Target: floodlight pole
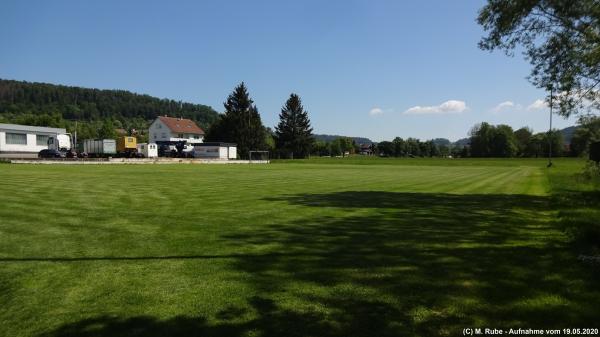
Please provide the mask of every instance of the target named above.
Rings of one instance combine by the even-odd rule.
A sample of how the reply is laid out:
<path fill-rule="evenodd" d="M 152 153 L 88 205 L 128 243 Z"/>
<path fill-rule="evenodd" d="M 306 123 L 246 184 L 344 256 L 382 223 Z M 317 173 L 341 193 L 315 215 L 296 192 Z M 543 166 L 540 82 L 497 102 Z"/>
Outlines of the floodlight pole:
<path fill-rule="evenodd" d="M 547 167 L 551 167 L 553 165 L 552 162 L 552 138 L 551 140 L 552 132 L 552 124 L 553 104 L 553 88 L 551 85 L 550 90 L 550 110 L 549 121 L 548 142 L 549 148 L 548 159 L 548 163 Z"/>

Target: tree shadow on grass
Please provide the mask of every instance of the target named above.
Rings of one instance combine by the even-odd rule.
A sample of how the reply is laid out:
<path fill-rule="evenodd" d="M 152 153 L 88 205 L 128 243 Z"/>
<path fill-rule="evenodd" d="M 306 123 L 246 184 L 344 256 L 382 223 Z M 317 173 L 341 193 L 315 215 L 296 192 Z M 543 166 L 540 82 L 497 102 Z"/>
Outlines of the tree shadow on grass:
<path fill-rule="evenodd" d="M 310 215 L 294 221 L 225 237 L 236 244 L 269 247 L 268 258 L 240 254 L 232 257 L 231 268 L 243 272 L 254 289 L 254 296 L 247 299 L 247 306 L 222 308 L 214 317 L 178 317 L 163 321 L 148 317 L 118 318 L 104 317 L 67 324 L 43 337 L 82 336 L 362 336 L 435 335 L 458 335 L 464 327 L 533 328 L 595 327 L 600 303 L 600 292 L 597 273 L 584 267 L 575 259 L 568 242 L 553 220 L 549 198 L 523 195 L 464 195 L 350 191 L 325 194 L 307 194 L 268 198 L 275 206 L 288 204 L 322 209 L 322 215 Z"/>
<path fill-rule="evenodd" d="M 552 207 L 559 210 L 560 226 L 574 242 L 577 249 L 585 254 L 592 255 L 600 255 L 600 191 L 583 191 L 564 189 L 555 194 L 552 203 Z"/>
<path fill-rule="evenodd" d="M 274 226 L 271 231 L 260 235 L 237 234 L 230 238 L 253 244 L 276 243 L 290 253 L 298 253 L 297 257 L 257 261 L 239 261 L 237 268 L 253 273 L 258 288 L 272 283 L 273 270 L 291 280 L 333 288 L 330 298 L 312 299 L 326 306 L 346 308 L 331 303 L 347 298 L 365 298 L 364 291 L 373 290 L 399 313 L 403 313 L 395 326 L 409 327 L 418 333 L 435 334 L 446 331 L 456 333 L 461 326 L 485 323 L 489 326 L 507 326 L 511 325 L 557 327 L 595 324 L 600 304 L 600 290 L 597 270 L 587 268 L 577 261 L 568 241 L 557 225 L 549 197 L 522 195 L 464 195 L 405 193 L 366 191 L 348 191 L 323 194 L 306 194 L 268 198 L 269 201 L 312 207 L 331 208 L 347 212 L 346 216 L 304 218 L 294 223 Z M 334 288 L 347 285 L 355 290 L 340 294 Z M 317 252 L 319 257 L 305 257 L 301 252 Z M 349 319 L 366 324 L 361 318 L 350 315 Z M 285 285 L 278 290 L 285 291 Z"/>

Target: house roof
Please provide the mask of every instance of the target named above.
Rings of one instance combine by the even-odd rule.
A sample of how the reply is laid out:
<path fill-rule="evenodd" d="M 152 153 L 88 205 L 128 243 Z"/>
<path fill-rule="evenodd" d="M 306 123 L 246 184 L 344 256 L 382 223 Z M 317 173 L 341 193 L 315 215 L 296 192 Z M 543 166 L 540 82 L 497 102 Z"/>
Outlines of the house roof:
<path fill-rule="evenodd" d="M 159 120 L 169 128 L 172 132 L 177 133 L 184 133 L 193 134 L 204 135 L 205 133 L 195 122 L 189 119 L 178 118 L 163 116 L 158 116 Z"/>

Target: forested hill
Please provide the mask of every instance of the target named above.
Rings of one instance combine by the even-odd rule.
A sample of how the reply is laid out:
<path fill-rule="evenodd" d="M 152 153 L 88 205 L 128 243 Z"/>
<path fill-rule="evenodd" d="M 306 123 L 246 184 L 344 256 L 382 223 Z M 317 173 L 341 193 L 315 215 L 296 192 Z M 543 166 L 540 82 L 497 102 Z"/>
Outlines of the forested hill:
<path fill-rule="evenodd" d="M 346 136 L 335 135 L 319 134 L 315 134 L 314 137 L 317 141 L 328 142 L 334 141 L 334 140 L 338 138 L 344 137 Z M 361 137 L 348 137 L 355 141 L 358 144 L 367 144 L 369 145 L 373 143 L 369 138 Z"/>
<path fill-rule="evenodd" d="M 141 128 L 150 121 L 160 115 L 166 115 L 189 118 L 199 123 L 202 127 L 206 127 L 216 120 L 218 115 L 210 106 L 188 103 L 167 99 L 161 99 L 147 95 L 138 94 L 123 90 L 105 90 L 40 83 L 34 83 L 0 79 L 0 122 L 4 122 L 50 126 L 69 126 L 71 121 L 96 122 L 108 120 L 112 120 L 116 127 L 128 128 L 133 127 Z"/>

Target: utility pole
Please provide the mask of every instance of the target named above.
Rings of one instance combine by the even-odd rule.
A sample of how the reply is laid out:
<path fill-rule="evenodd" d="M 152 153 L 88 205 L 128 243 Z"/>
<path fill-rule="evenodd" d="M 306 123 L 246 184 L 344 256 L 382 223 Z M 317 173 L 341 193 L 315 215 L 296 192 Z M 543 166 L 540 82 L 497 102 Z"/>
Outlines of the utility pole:
<path fill-rule="evenodd" d="M 549 149 L 548 158 L 548 162 L 547 167 L 551 167 L 553 165 L 552 160 L 552 124 L 553 104 L 553 88 L 551 85 L 550 90 L 550 112 L 549 121 L 548 142 Z"/>

